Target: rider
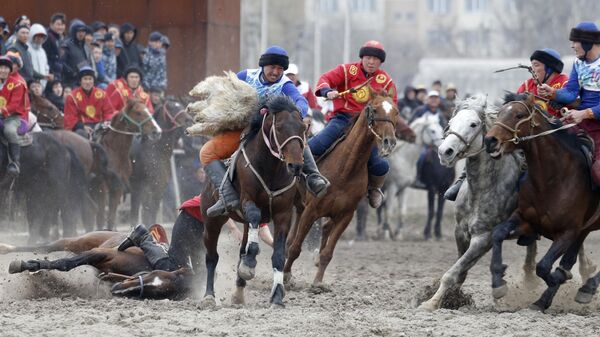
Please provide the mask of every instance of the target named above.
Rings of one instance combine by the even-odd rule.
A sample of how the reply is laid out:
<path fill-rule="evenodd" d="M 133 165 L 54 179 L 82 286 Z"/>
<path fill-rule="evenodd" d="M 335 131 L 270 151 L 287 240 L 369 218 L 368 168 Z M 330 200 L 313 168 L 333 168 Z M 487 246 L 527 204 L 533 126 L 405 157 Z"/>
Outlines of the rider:
<path fill-rule="evenodd" d="M 539 89 L 540 94 L 561 103 L 571 104 L 580 96 L 580 103 L 577 109 L 570 110 L 564 119 L 569 122 L 576 122 L 593 140 L 595 145 L 594 154 L 594 163 L 592 167 L 592 178 L 596 184 L 600 186 L 600 139 L 600 29 L 592 22 L 583 22 L 571 29 L 570 36 L 571 46 L 575 53 L 577 58 L 574 63 L 569 80 L 563 89 L 555 89 L 547 84 L 542 85 Z"/>
<path fill-rule="evenodd" d="M 368 103 L 370 98 L 369 89 L 365 84 L 376 90 L 387 90 L 393 98 L 394 104 L 397 104 L 397 92 L 396 87 L 391 78 L 384 70 L 380 69 L 381 64 L 385 61 L 386 53 L 382 44 L 374 40 L 370 40 L 363 45 L 359 52 L 360 62 L 341 64 L 320 76 L 316 89 L 315 94 L 322 97 L 332 100 L 334 105 L 333 116 L 325 128 L 309 141 L 310 150 L 316 155 L 322 155 L 343 133 L 345 129 L 352 121 L 352 117 L 360 113 Z M 378 208 L 383 200 L 382 187 L 389 169 L 388 161 L 379 156 L 377 146 L 373 146 L 367 165 L 369 174 L 368 193 L 369 205 L 374 208 Z M 355 92 L 341 96 L 340 93 L 356 87 L 361 87 Z"/>
<path fill-rule="evenodd" d="M 79 71 L 78 76 L 80 83 L 80 87 L 74 89 L 66 99 L 64 111 L 64 129 L 71 130 L 88 139 L 98 123 L 109 123 L 115 111 L 106 94 L 103 90 L 95 86 L 95 74 L 92 68 L 88 66 L 84 66 Z"/>
<path fill-rule="evenodd" d="M 133 64 L 126 69 L 123 77 L 115 80 L 108 85 L 106 90 L 107 95 L 116 111 L 121 111 L 126 105 L 128 98 L 136 98 L 141 100 L 145 104 L 152 115 L 154 114 L 154 109 L 149 96 L 144 90 L 141 84 L 143 76 L 143 73 L 137 65 Z"/>
<path fill-rule="evenodd" d="M 541 95 L 538 90 L 545 84 L 555 89 L 561 89 L 567 82 L 569 77 L 562 73 L 564 65 L 558 52 L 549 48 L 545 48 L 540 50 L 535 50 L 530 57 L 531 66 L 536 78 L 532 77 L 521 84 L 516 93 L 531 93 L 537 97 L 535 102 L 551 114 L 557 117 L 561 117 L 557 105 L 555 101 L 547 101 L 536 96 Z M 451 201 L 455 201 L 461 186 L 466 176 L 466 170 L 463 170 L 462 174 L 453 185 L 448 188 L 444 195 L 444 198 Z"/>
<path fill-rule="evenodd" d="M 22 62 L 20 56 L 16 53 L 9 52 L 6 56 L 0 57 L 0 111 L 3 128 L 3 134 L 8 143 L 9 159 L 9 163 L 7 167 L 7 173 L 14 177 L 19 176 L 20 154 L 19 134 L 24 134 L 27 130 L 30 106 L 27 85 L 25 81 L 18 72 Z"/>
<path fill-rule="evenodd" d="M 280 46 L 271 46 L 261 56 L 259 62 L 260 68 L 243 70 L 237 74 L 239 79 L 246 82 L 256 89 L 259 96 L 263 97 L 271 95 L 285 95 L 291 98 L 299 109 L 306 124 L 310 124 L 310 117 L 307 116 L 308 106 L 306 99 L 300 94 L 294 84 L 284 73 L 289 64 L 288 53 Z M 207 215 L 213 217 L 226 214 L 228 211 L 240 207 L 239 195 L 229 180 L 224 178 L 226 170 L 224 165 L 220 160 L 228 158 L 236 151 L 239 146 L 241 130 L 220 133 L 204 144 L 199 154 L 201 163 L 214 186 L 221 186 L 220 191 L 221 198 L 212 207 L 207 210 Z M 304 162 L 303 171 L 306 175 L 307 185 L 309 191 L 319 197 L 325 194 L 328 183 L 320 174 L 309 148 L 304 147 Z"/>
<path fill-rule="evenodd" d="M 320 110 L 322 108 L 318 104 L 316 97 L 313 92 L 308 82 L 306 81 L 300 81 L 298 76 L 299 72 L 298 68 L 296 64 L 291 63 L 288 68 L 284 73 L 294 84 L 300 93 L 307 99 L 308 105 L 310 109 L 316 109 Z"/>

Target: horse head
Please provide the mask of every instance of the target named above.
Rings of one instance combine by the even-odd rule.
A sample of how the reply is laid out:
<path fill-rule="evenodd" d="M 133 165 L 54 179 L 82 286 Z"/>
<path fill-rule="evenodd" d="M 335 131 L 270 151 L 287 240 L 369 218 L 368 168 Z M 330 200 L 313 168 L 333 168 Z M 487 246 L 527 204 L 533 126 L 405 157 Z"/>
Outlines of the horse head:
<path fill-rule="evenodd" d="M 287 96 L 276 96 L 267 100 L 265 107 L 260 109 L 260 132 L 265 143 L 271 154 L 285 163 L 289 172 L 297 176 L 300 175 L 304 161 L 303 156 L 303 151 L 306 144 L 306 133 L 307 129 L 302 119 L 300 112 L 293 102 Z"/>
<path fill-rule="evenodd" d="M 387 156 L 391 154 L 396 145 L 396 126 L 398 121 L 399 113 L 398 109 L 391 96 L 387 91 L 376 91 L 369 87 L 371 99 L 363 110 L 366 115 L 369 129 L 375 136 L 378 147 L 382 156 Z"/>
<path fill-rule="evenodd" d="M 116 296 L 156 299 L 172 298 L 184 295 L 185 292 L 189 290 L 189 285 L 187 281 L 192 273 L 189 268 L 181 268 L 172 272 L 160 270 L 156 270 L 137 276 L 133 276 L 113 285 L 111 293 Z"/>
<path fill-rule="evenodd" d="M 185 106 L 178 101 L 172 98 L 167 98 L 161 106 L 157 110 L 154 117 L 160 127 L 162 128 L 163 132 L 167 132 L 184 127 L 189 127 L 193 125 L 193 120 L 191 116 L 186 112 Z"/>
<path fill-rule="evenodd" d="M 117 133 L 130 134 L 136 134 L 147 135 L 152 139 L 158 139 L 162 131 L 161 127 L 157 123 L 146 106 L 145 103 L 137 99 L 129 99 L 124 109 L 120 112 L 114 115 L 111 121 L 111 129 Z"/>
<path fill-rule="evenodd" d="M 38 124 L 43 127 L 48 127 L 54 129 L 60 129 L 64 128 L 64 117 L 60 110 L 44 97 L 36 95 L 32 95 L 30 103 L 31 103 L 31 112 L 35 114 L 38 120 Z"/>
<path fill-rule="evenodd" d="M 538 106 L 535 103 L 533 95 L 525 95 L 507 94 L 505 98 L 505 104 L 498 110 L 498 116 L 496 121 L 487 133 L 484 140 L 487 152 L 495 159 L 499 159 L 503 154 L 512 152 L 517 149 L 523 137 L 534 135 L 534 129 L 551 118 Z M 543 131 L 541 127 L 537 129 Z"/>
<path fill-rule="evenodd" d="M 436 147 L 440 145 L 443 138 L 444 131 L 437 117 L 433 115 L 427 114 L 415 120 L 410 124 L 411 129 L 415 131 L 416 137 L 415 144 Z"/>
<path fill-rule="evenodd" d="M 452 117 L 444 134 L 444 138 L 438 149 L 438 155 L 442 164 L 449 167 L 453 167 L 458 160 L 476 155 L 480 153 L 484 150 L 484 144 L 483 139 L 487 130 L 487 117 L 486 113 L 487 101 L 487 95 L 479 94 L 466 99 L 459 103 Z"/>

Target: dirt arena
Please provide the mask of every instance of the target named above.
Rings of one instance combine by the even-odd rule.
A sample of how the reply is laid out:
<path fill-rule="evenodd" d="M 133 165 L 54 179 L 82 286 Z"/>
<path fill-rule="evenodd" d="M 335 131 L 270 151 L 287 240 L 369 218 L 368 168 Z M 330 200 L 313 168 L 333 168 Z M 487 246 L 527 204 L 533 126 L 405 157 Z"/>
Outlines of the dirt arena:
<path fill-rule="evenodd" d="M 107 285 L 98 283 L 91 268 L 81 267 L 67 273 L 53 271 L 30 274 L 8 275 L 7 270 L 10 260 L 32 258 L 34 254 L 12 254 L 0 256 L 0 336 L 7 336 L 237 336 L 524 336 L 600 336 L 600 300 L 597 296 L 590 305 L 581 305 L 573 301 L 580 280 L 575 266 L 575 277 L 561 289 L 551 308 L 544 314 L 526 309 L 543 291 L 542 284 L 523 286 L 521 268 L 525 249 L 510 241 L 505 247 L 506 260 L 510 265 L 507 273 L 510 290 L 507 297 L 495 303 L 491 297 L 488 253 L 470 273 L 463 287 L 465 305 L 456 310 L 444 309 L 431 313 L 415 309 L 425 291 L 456 259 L 456 251 L 452 236 L 453 228 L 451 216 L 446 218 L 443 241 L 420 241 L 422 217 L 412 217 L 411 224 L 404 231 L 404 239 L 396 242 L 351 242 L 355 228 L 349 228 L 345 239 L 339 243 L 325 278 L 330 291 L 318 292 L 309 286 L 315 273 L 310 252 L 304 252 L 295 267 L 296 287 L 286 292 L 286 310 L 269 309 L 268 301 L 272 280 L 270 248 L 262 246 L 256 278 L 248 283 L 245 307 L 233 307 L 228 300 L 233 290 L 237 248 L 229 235 L 224 233 L 220 250 L 221 257 L 217 278 L 217 308 L 203 309 L 198 299 L 180 301 L 144 301 L 110 298 Z M 594 234 L 588 239 L 587 249 L 595 263 L 600 264 L 600 236 Z M 22 242 L 26 236 L 3 234 L 0 242 Z M 539 252 L 545 250 L 549 243 L 543 240 Z M 50 258 L 63 257 L 65 253 L 53 253 Z"/>

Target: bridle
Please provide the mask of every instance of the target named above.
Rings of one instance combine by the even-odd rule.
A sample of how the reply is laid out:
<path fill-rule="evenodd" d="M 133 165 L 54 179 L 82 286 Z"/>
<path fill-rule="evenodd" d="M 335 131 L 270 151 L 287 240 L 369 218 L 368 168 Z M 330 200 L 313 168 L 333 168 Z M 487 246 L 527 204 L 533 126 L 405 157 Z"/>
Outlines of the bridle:
<path fill-rule="evenodd" d="M 276 114 L 271 114 L 272 118 L 272 121 L 270 129 L 267 133 L 265 130 L 265 123 L 269 114 L 267 108 L 263 108 L 259 111 L 263 116 L 261 131 L 265 144 L 269 150 L 272 155 L 282 161 L 286 160 L 283 153 L 283 148 L 291 141 L 295 139 L 299 140 L 303 150 L 305 148 L 306 140 L 306 134 L 302 137 L 295 135 L 289 137 L 282 142 L 280 142 L 277 135 L 276 122 Z"/>
<path fill-rule="evenodd" d="M 379 140 L 383 140 L 383 137 L 376 132 L 373 127 L 374 127 L 375 122 L 387 122 L 391 124 L 395 127 L 395 122 L 388 118 L 376 117 L 375 114 L 376 108 L 370 103 L 368 103 L 364 110 L 365 111 L 368 123 L 368 128 L 373 135 Z"/>
<path fill-rule="evenodd" d="M 117 129 L 113 126 L 111 121 L 108 127 L 111 130 L 117 133 L 127 135 L 139 135 L 143 134 L 143 126 L 154 118 L 152 116 L 148 111 L 148 117 L 140 122 L 137 121 L 130 117 L 125 109 L 121 112 L 121 116 L 120 120 L 122 121 L 124 120 L 136 127 L 137 127 L 139 131 L 133 132 L 125 130 L 121 130 Z"/>
<path fill-rule="evenodd" d="M 163 133 L 170 132 L 183 126 L 185 126 L 177 122 L 177 118 L 186 111 L 184 110 L 186 109 L 182 109 L 177 112 L 174 116 L 172 115 L 168 108 L 168 101 L 165 101 L 165 102 L 162 107 L 162 111 L 163 117 L 166 120 L 164 121 L 168 121 L 172 124 L 171 128 L 167 129 L 168 130 L 163 130 Z"/>
<path fill-rule="evenodd" d="M 446 138 L 450 135 L 456 136 L 465 146 L 461 151 L 457 153 L 457 157 L 463 158 L 467 158 L 478 155 L 485 150 L 485 146 L 484 142 L 485 134 L 484 130 L 485 128 L 485 120 L 479 116 L 481 124 L 479 130 L 468 139 L 467 139 L 458 133 L 450 129 L 449 124 L 447 129 L 444 134 L 444 138 Z M 481 136 L 481 148 L 473 152 L 468 152 L 473 142 L 480 134 Z"/>
<path fill-rule="evenodd" d="M 52 129 L 58 128 L 58 126 L 56 122 L 57 119 L 61 117 L 61 115 L 60 111 L 51 109 L 49 110 L 57 112 L 56 113 L 53 117 L 41 109 L 35 109 L 34 111 L 38 113 L 34 113 L 38 116 L 42 116 L 49 120 L 51 122 L 49 123 L 45 123 L 38 120 L 37 123 L 40 127 L 45 127 L 54 128 Z"/>
<path fill-rule="evenodd" d="M 534 120 L 535 113 L 536 113 L 542 116 L 549 124 L 556 124 L 556 118 L 547 115 L 538 105 L 534 105 L 532 109 L 522 101 L 513 101 L 505 104 L 505 106 L 511 104 L 520 104 L 524 106 L 528 113 L 528 117 L 517 122 L 514 128 L 511 127 L 501 122 L 497 121 L 493 124 L 503 128 L 513 134 L 513 138 L 503 141 L 504 142 L 513 142 L 515 145 L 521 142 L 548 135 L 562 130 L 570 128 L 576 125 L 576 123 L 565 124 L 555 129 L 548 130 L 537 134 L 533 134 L 533 129 L 541 124 Z M 530 124 L 530 135 L 521 137 L 518 136 L 520 126 L 528 121 Z"/>

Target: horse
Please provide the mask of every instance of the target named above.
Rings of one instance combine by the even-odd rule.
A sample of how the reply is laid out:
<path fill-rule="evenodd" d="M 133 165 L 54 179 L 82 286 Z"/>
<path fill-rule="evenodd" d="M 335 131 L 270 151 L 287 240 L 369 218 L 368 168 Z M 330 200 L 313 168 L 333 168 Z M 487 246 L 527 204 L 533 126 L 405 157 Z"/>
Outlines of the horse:
<path fill-rule="evenodd" d="M 532 304 L 530 308 L 543 311 L 550 307 L 553 299 L 561 284 L 573 277 L 570 270 L 574 265 L 583 242 L 589 233 L 600 228 L 600 210 L 597 205 L 600 200 L 600 192 L 592 188 L 589 167 L 576 136 L 562 130 L 573 125 L 563 126 L 534 102 L 534 96 L 509 95 L 505 104 L 499 109 L 497 121 L 487 133 L 484 140 L 487 152 L 496 160 L 518 149 L 524 150 L 529 176 L 519 191 L 517 208 L 507 220 L 494 228 L 492 235 L 492 260 L 490 268 L 492 275 L 492 284 L 495 298 L 505 296 L 507 287 L 503 277 L 506 266 L 502 264 L 502 242 L 510 237 L 542 235 L 553 241 L 550 248 L 536 266 L 536 274 L 543 279 L 548 287 L 537 301 Z M 576 300 L 583 302 L 590 300 L 595 289 L 591 289 L 587 283 L 579 290 Z M 552 273 L 552 264 L 561 257 L 558 268 Z"/>
<path fill-rule="evenodd" d="M 29 226 L 29 242 L 36 242 L 43 238 L 48 238 L 51 223 L 57 224 L 59 211 L 63 221 L 63 235 L 73 235 L 76 229 L 74 219 L 76 210 L 81 208 L 78 204 L 80 200 L 84 200 L 87 194 L 85 177 L 82 164 L 71 150 L 60 144 L 51 134 L 43 132 L 31 133 L 32 141 L 31 145 L 22 147 L 21 164 L 19 177 L 13 180 L 6 176 L 5 168 L 8 162 L 8 157 L 5 145 L 0 147 L 0 186 L 6 193 L 11 189 L 24 197 L 27 210 L 26 214 Z"/>
<path fill-rule="evenodd" d="M 152 139 L 158 139 L 162 131 L 143 102 L 136 99 L 130 99 L 122 111 L 114 114 L 111 120 L 109 127 L 100 134 L 98 142 L 106 152 L 108 160 L 108 169 L 116 174 L 118 180 L 104 181 L 93 190 L 94 198 L 98 204 L 97 223 L 101 230 L 100 225 L 104 225 L 106 218 L 106 224 L 109 230 L 114 229 L 116 222 L 116 214 L 117 208 L 125 191 L 129 189 L 129 178 L 132 172 L 132 168 L 129 156 L 130 149 L 134 135 L 147 135 Z M 108 193 L 108 212 L 105 218 L 105 208 Z"/>
<path fill-rule="evenodd" d="M 393 237 L 398 238 L 401 229 L 404 225 L 405 203 L 405 195 L 406 188 L 410 187 L 415 180 L 416 174 L 416 163 L 424 146 L 430 147 L 440 142 L 443 137 L 443 129 L 436 118 L 428 114 L 413 121 L 410 126 L 416 136 L 414 143 L 406 142 L 401 142 L 390 156 L 389 160 L 390 166 L 390 172 L 383 189 L 387 195 L 381 207 L 377 209 L 378 219 L 378 230 L 384 237 L 386 232 L 391 232 L 389 220 L 393 215 L 392 213 L 398 212 L 398 222 Z"/>
<path fill-rule="evenodd" d="M 183 134 L 184 127 L 191 126 L 192 119 L 181 104 L 174 100 L 166 100 L 156 111 L 154 117 L 162 130 L 161 139 L 154 141 L 150 140 L 145 137 L 138 137 L 134 138 L 130 153 L 132 172 L 130 179 L 131 204 L 130 211 L 130 221 L 133 227 L 138 223 L 140 203 L 142 207 L 142 223 L 147 224 L 155 223 L 161 200 L 171 178 L 171 157 L 174 147 Z"/>
<path fill-rule="evenodd" d="M 292 278 L 291 268 L 294 262 L 300 254 L 303 242 L 313 223 L 322 216 L 330 218 L 322 227 L 322 231 L 318 270 L 313 282 L 314 286 L 322 286 L 325 269 L 331 260 L 335 246 L 341 235 L 349 224 L 360 201 L 366 194 L 368 189 L 368 178 L 367 165 L 369 154 L 374 146 L 378 146 L 381 155 L 385 156 L 389 155 L 396 145 L 395 131 L 397 123 L 405 123 L 400 119 L 396 105 L 386 91 L 379 93 L 371 91 L 371 99 L 361 113 L 357 114 L 345 138 L 317 160 L 320 171 L 331 183 L 326 194 L 321 198 L 317 198 L 305 192 L 303 204 L 296 203 L 298 218 L 288 244 L 288 257 L 284 270 L 286 282 L 291 282 Z"/>
<path fill-rule="evenodd" d="M 154 270 L 139 247 L 131 247 L 124 251 L 119 251 L 115 248 L 126 238 L 128 234 L 110 231 L 98 231 L 87 233 L 78 237 L 67 238 L 40 245 L 17 247 L 0 243 L 0 254 L 5 254 L 19 252 L 31 252 L 42 254 L 59 251 L 66 251 L 74 254 L 74 256 L 52 260 L 40 259 L 24 261 L 20 260 L 12 261 L 9 266 L 9 274 L 20 273 L 26 271 L 35 272 L 39 270 L 51 270 L 68 271 L 83 265 L 89 265 L 100 271 L 98 277 L 102 280 L 116 282 L 111 291 L 113 295 L 142 298 L 159 299 L 167 298 L 174 299 L 182 299 L 189 295 L 191 282 L 194 278 L 193 271 L 198 272 L 201 268 L 201 259 L 202 249 L 201 245 L 203 225 L 201 221 L 187 222 L 176 222 L 173 228 L 172 240 L 168 253 L 179 265 L 186 266 L 172 272 L 160 270 Z M 148 230 L 158 242 L 168 243 L 167 235 L 162 226 L 153 225 Z"/>
<path fill-rule="evenodd" d="M 30 105 L 31 107 L 31 111 L 37 118 L 37 124 L 44 130 L 52 129 L 53 130 L 64 129 L 64 116 L 62 112 L 54 105 L 47 99 L 41 96 L 35 95 L 31 95 Z"/>
<path fill-rule="evenodd" d="M 275 307 L 283 307 L 284 292 L 283 277 L 283 270 L 285 258 L 285 245 L 291 221 L 291 210 L 296 193 L 296 188 L 303 165 L 303 150 L 306 145 L 306 127 L 297 108 L 287 96 L 274 96 L 258 105 L 264 106 L 253 118 L 250 125 L 246 130 L 238 152 L 232 156 L 231 168 L 235 170 L 234 186 L 240 195 L 241 211 L 228 215 L 236 221 L 244 223 L 244 235 L 240 248 L 235 292 L 231 301 L 236 304 L 244 304 L 244 290 L 247 281 L 252 279 L 255 273 L 256 257 L 259 252 L 258 237 L 258 224 L 273 221 L 274 227 L 274 242 L 272 258 L 273 273 L 273 285 L 269 302 Z M 227 220 L 228 216 L 212 217 L 204 216 L 205 223 L 204 242 L 206 249 L 207 282 L 203 303 L 207 306 L 215 306 L 214 278 L 219 256 L 217 250 L 217 245 L 222 226 Z M 219 188 L 207 183 L 202 194 L 202 215 L 217 201 Z"/>

